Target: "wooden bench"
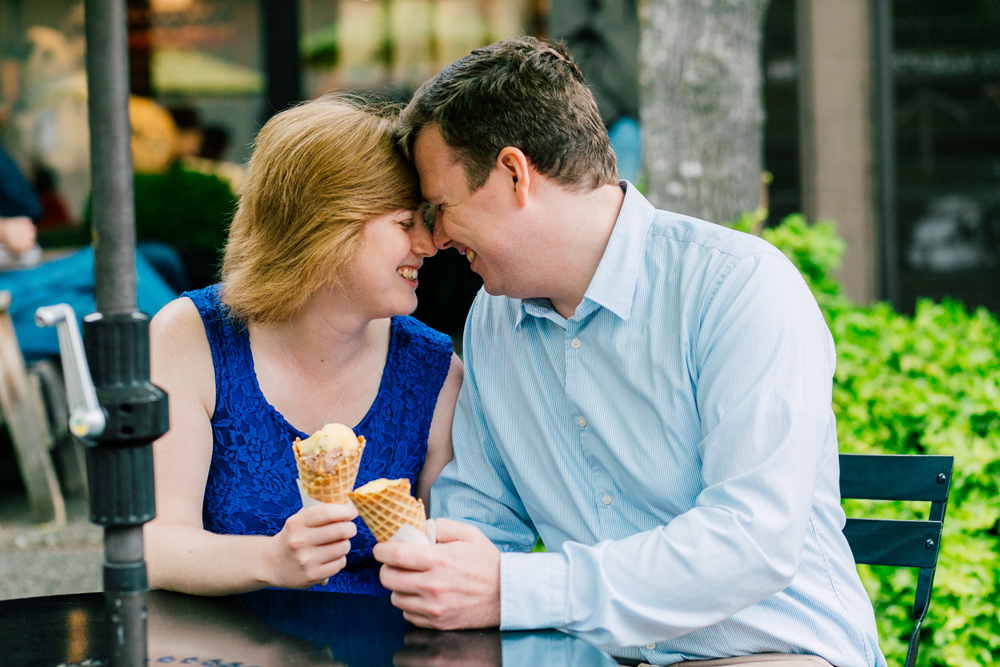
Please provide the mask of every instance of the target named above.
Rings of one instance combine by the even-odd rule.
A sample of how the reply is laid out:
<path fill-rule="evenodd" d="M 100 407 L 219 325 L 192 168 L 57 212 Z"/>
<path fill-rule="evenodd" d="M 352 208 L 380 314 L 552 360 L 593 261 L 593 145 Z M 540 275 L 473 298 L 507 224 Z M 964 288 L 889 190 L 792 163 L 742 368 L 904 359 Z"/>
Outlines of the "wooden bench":
<path fill-rule="evenodd" d="M 905 667 L 915 667 L 919 646 L 919 630 L 929 607 L 953 469 L 953 456 L 840 454 L 840 485 L 842 498 L 851 499 L 914 501 L 931 502 L 928 520 L 892 520 L 848 518 L 843 531 L 858 564 L 919 568 L 913 613 L 915 627 L 910 638 Z"/>

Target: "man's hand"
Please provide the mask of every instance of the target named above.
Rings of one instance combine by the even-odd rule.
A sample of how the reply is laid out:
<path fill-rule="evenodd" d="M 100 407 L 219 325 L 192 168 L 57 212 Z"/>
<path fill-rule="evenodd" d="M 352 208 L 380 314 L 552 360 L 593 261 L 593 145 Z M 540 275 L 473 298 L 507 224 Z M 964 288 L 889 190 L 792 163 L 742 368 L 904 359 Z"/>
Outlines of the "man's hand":
<path fill-rule="evenodd" d="M 391 602 L 403 611 L 405 619 L 417 626 L 442 630 L 490 627 L 498 627 L 500 620 L 499 551 L 477 528 L 445 519 L 436 519 L 435 525 L 438 544 L 429 546 L 414 544 L 386 542 L 375 546 L 373 556 L 383 564 L 380 574 L 382 584 L 392 591 Z"/>

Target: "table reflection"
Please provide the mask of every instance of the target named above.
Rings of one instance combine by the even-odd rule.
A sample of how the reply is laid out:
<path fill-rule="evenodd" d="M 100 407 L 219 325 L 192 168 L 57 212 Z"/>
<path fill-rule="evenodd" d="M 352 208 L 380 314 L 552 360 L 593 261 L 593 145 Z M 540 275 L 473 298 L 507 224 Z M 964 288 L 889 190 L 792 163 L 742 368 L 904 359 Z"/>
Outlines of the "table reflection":
<path fill-rule="evenodd" d="M 154 590 L 148 594 L 149 665 L 198 665 L 205 667 L 484 667 L 544 665 L 548 667 L 612 667 L 617 664 L 610 656 L 587 643 L 559 632 L 503 633 L 496 630 L 437 632 L 415 628 L 383 597 L 292 591 L 264 591 L 232 597 L 206 598 Z M 15 664 L 105 667 L 109 653 L 102 594 L 83 594 L 0 602 L 0 638 L 7 647 L 6 654 Z"/>

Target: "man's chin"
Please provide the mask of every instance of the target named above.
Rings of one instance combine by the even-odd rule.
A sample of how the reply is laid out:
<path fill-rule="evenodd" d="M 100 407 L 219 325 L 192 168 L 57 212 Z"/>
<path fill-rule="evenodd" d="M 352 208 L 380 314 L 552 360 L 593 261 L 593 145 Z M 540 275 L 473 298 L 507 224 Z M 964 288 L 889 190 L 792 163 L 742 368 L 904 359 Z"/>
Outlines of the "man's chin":
<path fill-rule="evenodd" d="M 486 292 L 492 296 L 511 296 L 506 294 L 505 295 L 503 288 L 499 285 L 492 281 L 490 281 L 484 278 L 483 283 L 483 287 Z"/>

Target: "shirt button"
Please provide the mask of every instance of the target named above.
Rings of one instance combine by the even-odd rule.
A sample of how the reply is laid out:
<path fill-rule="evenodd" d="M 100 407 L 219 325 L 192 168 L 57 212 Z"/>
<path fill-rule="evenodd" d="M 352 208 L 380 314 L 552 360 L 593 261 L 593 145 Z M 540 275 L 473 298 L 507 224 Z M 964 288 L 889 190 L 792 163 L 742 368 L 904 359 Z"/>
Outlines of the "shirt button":
<path fill-rule="evenodd" d="M 579 416 L 577 420 L 578 425 L 582 428 L 585 428 L 587 425 L 587 421 L 583 416 Z"/>
<path fill-rule="evenodd" d="M 580 339 L 574 338 L 571 342 L 570 344 L 573 349 L 577 349 L 579 348 L 581 344 L 579 340 Z"/>
<path fill-rule="evenodd" d="M 611 504 L 613 500 L 611 496 L 607 494 L 605 494 L 601 499 L 602 503 L 607 506 Z"/>
<path fill-rule="evenodd" d="M 654 643 L 650 643 L 646 645 L 646 648 L 650 650 L 654 650 L 656 646 L 656 644 Z"/>

